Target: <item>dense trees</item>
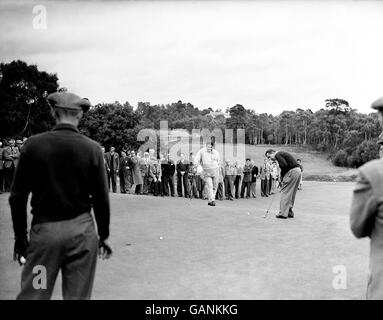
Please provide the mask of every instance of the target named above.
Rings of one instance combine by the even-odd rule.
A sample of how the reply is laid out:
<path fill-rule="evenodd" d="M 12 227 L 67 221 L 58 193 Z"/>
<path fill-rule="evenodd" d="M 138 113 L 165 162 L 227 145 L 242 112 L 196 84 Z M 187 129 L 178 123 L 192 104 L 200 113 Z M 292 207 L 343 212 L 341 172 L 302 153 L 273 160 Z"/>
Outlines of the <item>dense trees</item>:
<path fill-rule="evenodd" d="M 200 110 L 191 104 L 180 101 L 164 105 L 153 105 L 148 102 L 139 102 L 136 109 L 127 102 L 123 104 L 118 102 L 98 104 L 90 109 L 79 124 L 81 132 L 98 141 L 107 148 L 112 145 L 119 149 L 125 146 L 135 148 L 142 144 L 136 137 L 142 128 L 157 130 L 160 128 L 160 120 L 167 120 L 169 129 L 185 129 L 191 133 L 193 129 L 233 129 L 246 129 L 245 141 L 249 144 L 275 144 L 311 146 L 315 149 L 329 153 L 335 165 L 356 167 L 378 156 L 379 147 L 376 142 L 381 130 L 376 113 L 362 114 L 351 108 L 346 100 L 337 98 L 325 99 L 322 108 L 314 113 L 310 108 L 298 108 L 294 111 L 284 111 L 277 115 L 256 112 L 256 108 L 247 109 L 240 103 L 226 109 L 229 118 L 216 112 L 210 107 Z M 28 136 L 52 128 L 53 122 L 47 103 L 44 98 L 46 94 L 58 90 L 57 75 L 39 71 L 35 65 L 30 66 L 21 61 L 14 61 L 8 64 L 0 63 L 0 138 Z"/>
<path fill-rule="evenodd" d="M 28 136 L 35 133 L 48 130 L 53 125 L 53 119 L 50 114 L 50 110 L 45 99 L 46 94 L 57 91 L 58 87 L 57 83 L 58 79 L 55 74 L 50 74 L 38 70 L 37 66 L 33 65 L 28 65 L 24 62 L 18 60 L 8 64 L 0 63 L 0 137 L 11 136 Z"/>

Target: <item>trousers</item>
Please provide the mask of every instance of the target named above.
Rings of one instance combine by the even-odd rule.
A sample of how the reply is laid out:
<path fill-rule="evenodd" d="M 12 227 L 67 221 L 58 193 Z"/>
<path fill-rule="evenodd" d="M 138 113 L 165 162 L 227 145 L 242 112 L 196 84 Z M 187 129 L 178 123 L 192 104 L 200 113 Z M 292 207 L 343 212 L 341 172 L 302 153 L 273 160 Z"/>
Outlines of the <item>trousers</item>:
<path fill-rule="evenodd" d="M 97 260 L 98 246 L 98 238 L 95 228 L 93 218 L 90 213 L 84 213 L 72 219 L 68 220 L 53 222 L 48 222 L 33 224 L 30 233 L 30 243 L 27 252 L 26 262 L 23 268 L 21 279 L 21 290 L 17 298 L 19 300 L 47 300 L 51 298 L 57 276 L 60 270 L 62 274 L 62 292 L 64 300 L 83 299 L 90 299 L 93 286 Z"/>

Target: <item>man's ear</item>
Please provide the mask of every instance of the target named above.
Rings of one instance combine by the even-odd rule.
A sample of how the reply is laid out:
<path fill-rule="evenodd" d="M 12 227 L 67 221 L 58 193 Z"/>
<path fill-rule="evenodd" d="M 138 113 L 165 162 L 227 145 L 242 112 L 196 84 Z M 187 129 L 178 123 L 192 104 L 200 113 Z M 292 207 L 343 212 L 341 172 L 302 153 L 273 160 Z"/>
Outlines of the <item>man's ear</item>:
<path fill-rule="evenodd" d="M 83 111 L 81 111 L 83 110 L 79 111 L 76 118 L 79 120 L 83 117 Z"/>

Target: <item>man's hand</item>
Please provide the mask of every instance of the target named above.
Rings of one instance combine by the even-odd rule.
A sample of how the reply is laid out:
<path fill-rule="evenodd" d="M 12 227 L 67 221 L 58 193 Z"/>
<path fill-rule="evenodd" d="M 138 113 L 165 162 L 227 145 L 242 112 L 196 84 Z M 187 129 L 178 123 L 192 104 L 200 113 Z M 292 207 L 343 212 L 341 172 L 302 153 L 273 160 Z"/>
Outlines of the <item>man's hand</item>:
<path fill-rule="evenodd" d="M 20 266 L 24 264 L 25 263 L 25 259 L 27 256 L 27 249 L 29 245 L 29 243 L 27 238 L 26 236 L 24 237 L 16 237 L 15 240 L 14 249 L 13 260 L 18 262 Z"/>
<path fill-rule="evenodd" d="M 110 246 L 107 241 L 108 240 L 99 240 L 99 248 L 98 252 L 99 258 L 103 259 L 102 260 L 110 258 L 112 254 L 112 250 Z"/>

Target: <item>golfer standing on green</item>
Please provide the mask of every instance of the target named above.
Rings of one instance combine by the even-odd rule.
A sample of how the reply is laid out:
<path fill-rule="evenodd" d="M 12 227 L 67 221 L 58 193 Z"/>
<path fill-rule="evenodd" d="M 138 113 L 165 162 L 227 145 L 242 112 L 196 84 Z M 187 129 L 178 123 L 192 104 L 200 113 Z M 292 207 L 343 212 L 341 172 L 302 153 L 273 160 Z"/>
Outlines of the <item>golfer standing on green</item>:
<path fill-rule="evenodd" d="M 209 206 L 215 206 L 215 198 L 218 186 L 219 172 L 219 167 L 220 157 L 218 152 L 214 148 L 214 142 L 210 141 L 206 143 L 206 148 L 203 148 L 198 151 L 194 159 L 194 165 L 201 165 L 203 170 L 202 175 L 203 178 L 207 187 L 208 203 Z"/>
<path fill-rule="evenodd" d="M 277 161 L 281 170 L 281 180 L 282 178 L 281 187 L 280 210 L 278 215 L 276 215 L 276 218 L 285 219 L 294 217 L 293 209 L 295 201 L 296 194 L 300 183 L 301 177 L 301 170 L 296 160 L 290 153 L 283 151 L 276 151 L 272 149 L 266 150 L 265 156 L 270 159 Z"/>
<path fill-rule="evenodd" d="M 382 159 L 377 159 L 368 162 L 358 169 L 358 177 L 356 185 L 354 189 L 353 194 L 350 216 L 351 229 L 356 238 L 370 237 L 370 263 L 369 268 L 370 270 L 367 291 L 367 299 L 383 299 L 383 163 Z M 383 97 L 372 103 L 372 107 L 378 111 L 378 115 L 381 126 L 383 127 Z"/>
<path fill-rule="evenodd" d="M 30 137 L 22 149 L 9 199 L 15 236 L 14 259 L 24 264 L 21 280 L 21 291 L 17 298 L 31 300 L 50 299 L 58 273 L 62 272 L 62 291 L 64 299 L 90 299 L 96 269 L 97 253 L 103 258 L 109 258 L 112 252 L 107 242 L 110 218 L 109 197 L 103 154 L 99 145 L 94 141 L 80 134 L 77 127 L 82 116 L 90 107 L 89 101 L 68 92 L 59 92 L 48 95 L 48 101 L 57 125 L 50 131 Z M 27 205 L 29 193 L 32 193 L 31 204 L 33 217 L 28 241 L 27 232 Z M 91 211 L 92 206 L 97 226 L 97 235 Z"/>

